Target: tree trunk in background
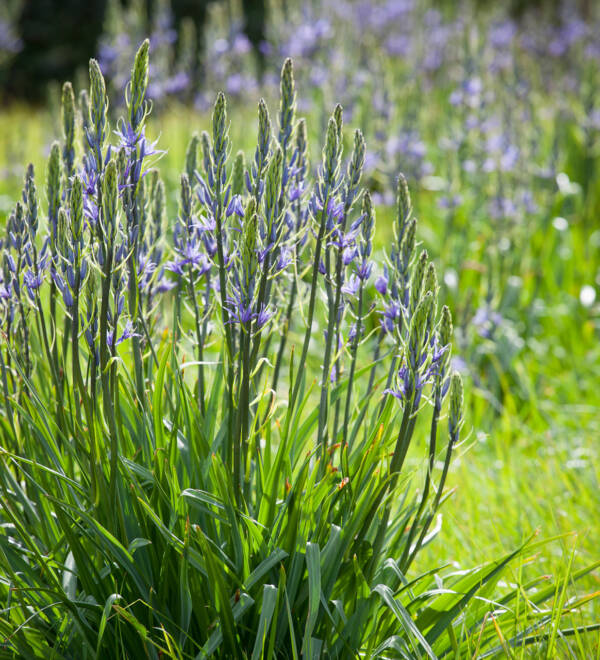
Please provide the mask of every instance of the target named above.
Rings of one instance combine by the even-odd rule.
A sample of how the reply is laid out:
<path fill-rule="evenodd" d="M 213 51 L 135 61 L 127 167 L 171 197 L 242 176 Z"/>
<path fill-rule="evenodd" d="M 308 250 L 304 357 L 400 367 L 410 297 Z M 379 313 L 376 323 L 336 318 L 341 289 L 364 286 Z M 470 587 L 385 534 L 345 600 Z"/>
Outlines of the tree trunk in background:
<path fill-rule="evenodd" d="M 7 85 L 9 95 L 23 98 L 33 101 L 41 101 L 44 97 L 46 83 L 51 80 L 63 81 L 73 79 L 76 69 L 96 54 L 98 40 L 102 30 L 107 0 L 23 0 L 22 6 L 17 25 L 17 30 L 22 42 L 22 50 L 13 58 L 8 72 Z"/>

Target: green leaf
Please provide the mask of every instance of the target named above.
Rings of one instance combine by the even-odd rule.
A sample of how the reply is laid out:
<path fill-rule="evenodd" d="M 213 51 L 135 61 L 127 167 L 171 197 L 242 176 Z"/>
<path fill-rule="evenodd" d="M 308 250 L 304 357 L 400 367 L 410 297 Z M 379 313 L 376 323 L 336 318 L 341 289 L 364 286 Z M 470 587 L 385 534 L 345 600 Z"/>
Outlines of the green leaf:
<path fill-rule="evenodd" d="M 382 584 L 378 584 L 373 591 L 378 593 L 400 623 L 413 643 L 413 649 L 415 640 L 421 646 L 429 658 L 433 660 L 437 660 L 437 657 L 408 612 L 401 603 L 394 598 L 393 593 L 387 585 Z"/>
<path fill-rule="evenodd" d="M 272 585 L 263 585 L 263 594 L 261 610 L 256 637 L 255 643 L 252 655 L 252 660 L 258 660 L 264 657 L 264 646 L 275 608 L 277 600 L 277 589 Z"/>
<path fill-rule="evenodd" d="M 120 594 L 114 593 L 107 598 L 104 607 L 98 630 L 98 636 L 96 650 L 96 656 L 97 660 L 101 659 L 100 653 L 104 634 L 109 615 L 113 607 L 114 603 L 123 598 Z"/>
<path fill-rule="evenodd" d="M 302 653 L 307 657 L 312 658 L 314 653 L 314 640 L 312 636 L 318 618 L 321 596 L 321 583 L 320 550 L 318 544 L 309 542 L 306 547 L 306 562 L 308 573 L 308 588 L 309 592 L 308 607 L 308 614 L 304 634 L 303 648 Z"/>

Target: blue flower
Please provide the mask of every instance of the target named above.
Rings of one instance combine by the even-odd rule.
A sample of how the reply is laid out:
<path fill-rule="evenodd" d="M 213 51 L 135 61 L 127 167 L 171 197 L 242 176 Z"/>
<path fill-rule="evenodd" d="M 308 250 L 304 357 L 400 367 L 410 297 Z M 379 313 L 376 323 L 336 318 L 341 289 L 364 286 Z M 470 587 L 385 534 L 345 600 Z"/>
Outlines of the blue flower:
<path fill-rule="evenodd" d="M 375 287 L 378 292 L 384 297 L 387 293 L 388 282 L 389 282 L 387 274 L 387 269 L 385 269 L 383 274 L 378 277 L 375 282 Z"/>
<path fill-rule="evenodd" d="M 354 274 L 352 274 L 347 282 L 342 286 L 341 290 L 342 292 L 352 296 L 355 296 L 359 289 L 360 285 L 360 281 L 358 277 Z"/>
<path fill-rule="evenodd" d="M 405 400 L 410 393 L 412 380 L 411 373 L 408 367 L 404 363 L 397 373 L 398 380 L 395 388 L 389 388 L 384 390 L 384 394 L 390 394 L 400 400 Z"/>
<path fill-rule="evenodd" d="M 31 299 L 34 300 L 35 296 L 35 292 L 37 292 L 43 283 L 43 275 L 39 272 L 35 273 L 29 269 L 25 271 L 23 280 L 28 292 Z"/>
<path fill-rule="evenodd" d="M 283 270 L 292 263 L 292 254 L 289 248 L 284 246 L 281 250 L 276 264 L 276 271 L 279 272 Z"/>
<path fill-rule="evenodd" d="M 259 313 L 256 318 L 256 324 L 258 330 L 262 329 L 267 322 L 272 318 L 273 312 L 271 311 L 263 305 Z"/>
<path fill-rule="evenodd" d="M 226 212 L 227 217 L 229 217 L 234 213 L 241 218 L 245 217 L 244 216 L 244 211 L 240 195 L 233 195 L 233 196 L 227 207 Z"/>
<path fill-rule="evenodd" d="M 247 303 L 243 302 L 240 295 L 236 292 L 233 296 L 228 297 L 225 303 L 230 317 L 228 322 L 232 324 L 237 323 L 243 325 L 247 325 L 256 317 L 256 313 L 253 311 L 251 302 Z"/>
<path fill-rule="evenodd" d="M 368 280 L 372 272 L 373 264 L 371 261 L 363 260 L 363 262 L 357 267 L 356 272 L 360 280 L 364 281 Z"/>
<path fill-rule="evenodd" d="M 186 271 L 189 265 L 201 276 L 210 270 L 211 265 L 205 253 L 200 250 L 200 246 L 196 243 L 188 243 L 180 252 L 181 258 L 177 260 L 168 262 L 165 266 L 166 269 L 179 275 L 183 275 Z"/>
<path fill-rule="evenodd" d="M 64 302 L 67 307 L 71 307 L 73 304 L 73 299 L 70 288 L 59 273 L 52 271 L 52 277 L 54 282 L 61 294 Z"/>
<path fill-rule="evenodd" d="M 288 197 L 290 202 L 294 202 L 300 198 L 303 192 L 305 187 L 303 182 L 301 182 L 297 185 L 293 185 L 289 187 Z"/>
<path fill-rule="evenodd" d="M 344 265 L 347 266 L 351 263 L 358 254 L 358 249 L 355 247 L 346 247 L 343 252 L 343 256 L 342 260 Z"/>

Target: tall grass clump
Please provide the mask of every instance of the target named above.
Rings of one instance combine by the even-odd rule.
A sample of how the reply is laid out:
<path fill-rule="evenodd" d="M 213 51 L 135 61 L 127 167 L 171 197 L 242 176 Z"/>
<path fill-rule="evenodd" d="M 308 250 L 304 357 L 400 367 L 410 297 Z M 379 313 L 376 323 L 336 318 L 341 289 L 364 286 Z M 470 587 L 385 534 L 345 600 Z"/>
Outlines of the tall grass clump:
<path fill-rule="evenodd" d="M 77 98 L 67 82 L 62 97 L 63 140 L 52 145 L 43 186 L 30 166 L 1 243 L 0 343 L 0 632 L 5 651 L 14 657 L 93 658 L 434 657 L 499 646 L 498 621 L 508 620 L 500 647 L 529 644 L 546 620 L 536 607 L 527 608 L 526 627 L 517 613 L 526 593 L 519 587 L 490 599 L 507 565 L 523 549 L 469 571 L 440 575 L 411 573 L 420 550 L 437 535 L 446 478 L 463 422 L 462 379 L 449 369 L 452 323 L 449 308 L 438 309 L 437 273 L 426 252 L 418 249 L 409 191 L 399 176 L 393 240 L 384 263 L 375 264 L 372 245 L 376 214 L 368 192 L 360 187 L 366 145 L 359 130 L 346 159 L 341 106 L 332 113 L 315 176 L 310 173 L 305 121 L 297 119 L 292 62 L 284 63 L 276 129 L 263 102 L 259 104 L 257 146 L 249 163 L 242 152 L 232 157 L 225 96 L 217 95 L 210 134 L 192 137 L 181 177 L 177 218 L 166 218 L 167 191 L 154 165 L 161 154 L 147 136 L 148 41 L 137 52 L 126 96 L 126 114 L 111 131 L 104 78 L 95 60 L 90 61 L 90 88 Z M 424 464 L 423 481 L 413 466 Z"/>

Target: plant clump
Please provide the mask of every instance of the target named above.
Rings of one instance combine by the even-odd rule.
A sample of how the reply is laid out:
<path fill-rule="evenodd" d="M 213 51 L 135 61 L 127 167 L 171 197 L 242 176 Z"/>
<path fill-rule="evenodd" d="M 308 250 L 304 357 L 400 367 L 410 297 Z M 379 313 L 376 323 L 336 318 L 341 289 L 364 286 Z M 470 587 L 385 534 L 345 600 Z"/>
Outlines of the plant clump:
<path fill-rule="evenodd" d="M 322 154 L 314 175 L 309 164 L 306 122 L 297 117 L 292 61 L 282 68 L 280 105 L 276 127 L 263 100 L 258 107 L 258 139 L 252 159 L 232 154 L 226 98 L 219 93 L 212 114 L 212 132 L 191 138 L 180 181 L 178 216 L 167 221 L 167 190 L 155 166 L 161 152 L 147 137 L 148 41 L 139 48 L 126 94 L 126 113 L 111 131 L 105 82 L 97 62 L 90 61 L 90 88 L 76 100 L 70 83 L 62 91 L 63 138 L 50 149 L 43 202 L 32 166 L 27 171 L 22 196 L 11 213 L 1 247 L 0 342 L 0 520 L 0 593 L 9 606 L 0 613 L 0 629 L 9 649 L 24 657 L 40 657 L 51 647 L 55 657 L 137 657 L 142 652 L 149 657 L 350 657 L 360 652 L 375 658 L 387 648 L 433 657 L 447 645 L 446 629 L 465 604 L 459 597 L 436 610 L 428 574 L 408 584 L 406 576 L 423 546 L 434 538 L 449 465 L 464 420 L 461 377 L 450 369 L 452 322 L 448 307 L 439 308 L 436 269 L 418 243 L 407 182 L 399 176 L 393 241 L 386 258 L 378 263 L 373 248 L 376 214 L 369 192 L 360 188 L 366 145 L 359 129 L 346 155 L 342 107 L 336 106 L 328 122 Z M 425 439 L 425 477 L 415 490 L 407 460 L 414 438 Z M 475 580 L 481 586 L 495 575 L 491 568 Z M 78 116 L 83 130 L 82 146 L 76 144 Z"/>

